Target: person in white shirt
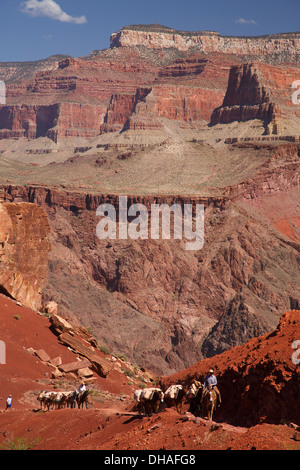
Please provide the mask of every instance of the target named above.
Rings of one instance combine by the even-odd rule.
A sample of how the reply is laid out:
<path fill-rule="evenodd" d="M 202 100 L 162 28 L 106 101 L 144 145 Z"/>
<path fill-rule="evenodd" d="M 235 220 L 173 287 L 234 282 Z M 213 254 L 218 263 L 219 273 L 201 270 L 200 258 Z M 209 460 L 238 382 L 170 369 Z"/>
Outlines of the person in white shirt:
<path fill-rule="evenodd" d="M 84 382 L 81 384 L 80 385 L 77 390 L 78 395 L 79 394 L 85 391 L 86 391 L 86 386 Z"/>
<path fill-rule="evenodd" d="M 8 399 L 7 397 L 6 405 L 6 409 L 5 411 L 11 408 L 12 406 L 12 395 L 9 395 Z"/>

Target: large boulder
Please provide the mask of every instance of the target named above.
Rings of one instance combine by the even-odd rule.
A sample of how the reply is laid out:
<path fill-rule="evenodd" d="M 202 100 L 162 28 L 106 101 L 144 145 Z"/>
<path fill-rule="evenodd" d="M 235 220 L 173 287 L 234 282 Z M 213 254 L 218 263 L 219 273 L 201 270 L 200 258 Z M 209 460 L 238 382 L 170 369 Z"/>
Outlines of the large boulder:
<path fill-rule="evenodd" d="M 58 335 L 59 335 L 63 333 L 68 333 L 71 331 L 73 331 L 73 326 L 66 320 L 60 316 L 56 314 L 52 314 L 50 318 L 50 322 L 52 326 L 52 330 L 53 328 Z"/>

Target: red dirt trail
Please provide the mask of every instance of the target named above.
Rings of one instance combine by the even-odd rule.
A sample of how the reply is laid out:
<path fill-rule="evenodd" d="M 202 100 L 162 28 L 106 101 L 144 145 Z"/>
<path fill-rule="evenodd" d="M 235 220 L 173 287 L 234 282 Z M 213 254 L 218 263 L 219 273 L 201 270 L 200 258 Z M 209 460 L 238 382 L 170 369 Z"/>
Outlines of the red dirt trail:
<path fill-rule="evenodd" d="M 133 386 L 126 381 L 120 371 L 114 370 L 109 373 L 106 379 L 98 377 L 93 385 L 94 389 L 107 396 L 106 400 L 98 400 L 92 397 L 89 409 L 77 410 L 65 409 L 46 412 L 38 411 L 37 393 L 44 389 L 53 389 L 55 382 L 50 380 L 51 369 L 37 357 L 26 351 L 30 347 L 36 350 L 44 349 L 51 358 L 62 357 L 63 363 L 74 362 L 76 355 L 66 347 L 59 343 L 58 338 L 51 332 L 49 320 L 26 308 L 19 306 L 13 301 L 0 294 L 0 339 L 6 343 L 6 365 L 0 365 L 0 446 L 9 447 L 16 439 L 21 438 L 37 450 L 155 450 L 163 449 L 170 450 L 263 449 L 300 449 L 299 423 L 275 423 L 262 422 L 253 426 L 234 425 L 228 420 L 217 419 L 216 423 L 194 416 L 188 412 L 188 404 L 184 405 L 184 414 L 180 415 L 173 409 L 164 409 L 150 417 L 141 417 L 134 411 Z M 226 370 L 229 366 L 239 370 L 244 382 L 250 373 L 250 367 L 272 359 L 275 369 L 284 372 L 282 381 L 289 380 L 293 374 L 299 374 L 299 367 L 290 364 L 291 349 L 290 342 L 300 336 L 300 312 L 293 311 L 284 315 L 279 329 L 272 335 L 252 340 L 245 345 L 234 349 L 210 360 L 202 361 L 186 371 L 169 378 L 163 378 L 162 383 L 184 381 L 193 376 L 201 374 L 207 369 L 208 364 L 217 365 L 220 379 L 224 378 L 223 391 L 226 398 Z M 6 398 L 11 393 L 13 397 L 13 409 L 4 412 Z"/>

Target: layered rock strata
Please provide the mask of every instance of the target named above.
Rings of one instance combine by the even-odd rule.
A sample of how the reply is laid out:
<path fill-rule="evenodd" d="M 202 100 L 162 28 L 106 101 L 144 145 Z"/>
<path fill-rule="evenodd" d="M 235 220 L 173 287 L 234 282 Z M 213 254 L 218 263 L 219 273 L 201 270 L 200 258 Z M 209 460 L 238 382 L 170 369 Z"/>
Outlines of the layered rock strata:
<path fill-rule="evenodd" d="M 180 51 L 186 52 L 190 50 L 194 50 L 202 52 L 206 54 L 217 52 L 225 54 L 234 54 L 242 56 L 254 56 L 266 58 L 272 56 L 277 56 L 278 60 L 285 61 L 288 57 L 290 61 L 299 60 L 300 46 L 300 33 L 293 33 L 246 37 L 221 36 L 218 32 L 210 31 L 189 32 L 176 30 L 159 25 L 134 25 L 125 27 L 111 36 L 111 47 L 143 46 L 152 49 L 175 48 Z"/>
<path fill-rule="evenodd" d="M 299 78 L 297 69 L 290 67 L 286 68 L 251 65 L 253 61 L 277 64 L 288 61 L 298 63 L 300 43 L 299 33 L 283 34 L 251 38 L 223 37 L 214 32 L 199 32 L 192 33 L 177 31 L 157 25 L 126 27 L 112 36 L 110 49 L 96 52 L 83 59 L 66 58 L 46 61 L 30 66 L 26 63 L 11 69 L 2 65 L 0 69 L 3 79 L 7 78 L 7 105 L 0 107 L 0 139 L 25 137 L 30 139 L 48 137 L 56 142 L 62 137 L 79 137 L 90 138 L 105 132 L 128 130 L 156 130 L 162 128 L 161 118 L 179 121 L 184 126 L 210 121 L 213 112 L 212 123 L 224 123 L 254 119 L 265 120 L 268 133 L 280 133 L 280 118 L 285 116 L 288 96 L 292 83 Z M 228 90 L 226 91 L 230 66 L 231 70 Z M 241 65 L 246 59 L 250 65 Z"/>
<path fill-rule="evenodd" d="M 299 76 L 298 68 L 291 66 L 287 67 L 280 66 L 276 67 L 264 64 L 255 63 L 247 64 L 232 67 L 230 71 L 228 85 L 222 106 L 215 109 L 211 117 L 211 124 L 214 125 L 220 123 L 231 123 L 237 121 L 247 121 L 257 119 L 263 121 L 266 127 L 266 134 L 282 134 L 284 127 L 283 120 L 294 119 L 300 116 L 300 111 L 294 103 L 292 98 L 293 90 L 292 86 Z"/>

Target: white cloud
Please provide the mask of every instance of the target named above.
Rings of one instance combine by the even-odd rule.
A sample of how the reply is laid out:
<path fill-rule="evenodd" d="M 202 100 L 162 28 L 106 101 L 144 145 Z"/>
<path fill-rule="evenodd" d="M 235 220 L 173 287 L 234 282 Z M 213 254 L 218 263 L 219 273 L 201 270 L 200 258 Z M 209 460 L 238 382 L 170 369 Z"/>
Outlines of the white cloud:
<path fill-rule="evenodd" d="M 34 17 L 47 17 L 58 21 L 76 24 L 83 24 L 88 22 L 85 16 L 77 17 L 72 16 L 63 11 L 59 4 L 53 0 L 44 0 L 40 1 L 36 0 L 29 0 L 21 3 L 21 11 L 24 13 Z"/>
<path fill-rule="evenodd" d="M 254 20 L 253 19 L 247 20 L 244 18 L 238 18 L 240 19 L 236 20 L 236 23 L 243 24 L 250 24 L 257 25 L 257 22 Z"/>

